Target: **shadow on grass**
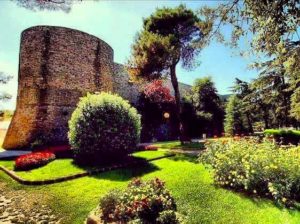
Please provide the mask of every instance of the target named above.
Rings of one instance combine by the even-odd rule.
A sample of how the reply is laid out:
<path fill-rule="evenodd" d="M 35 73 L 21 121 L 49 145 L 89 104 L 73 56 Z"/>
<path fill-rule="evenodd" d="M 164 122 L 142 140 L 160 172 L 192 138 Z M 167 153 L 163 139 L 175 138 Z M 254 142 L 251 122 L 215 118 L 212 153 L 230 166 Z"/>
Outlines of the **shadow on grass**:
<path fill-rule="evenodd" d="M 115 181 L 127 181 L 132 179 L 133 178 L 140 177 L 146 174 L 160 170 L 158 167 L 150 163 L 146 163 L 148 164 L 145 164 L 133 167 L 133 166 L 126 168 L 97 174 L 92 176 L 93 177 L 99 179 L 105 179 Z"/>
<path fill-rule="evenodd" d="M 198 156 L 193 155 L 189 155 L 180 153 L 176 153 L 174 157 L 168 157 L 167 159 L 175 161 L 186 161 L 191 162 L 196 164 L 197 162 L 198 164 L 197 158 L 198 160 Z"/>
<path fill-rule="evenodd" d="M 92 171 L 104 168 L 108 168 L 108 170 L 91 175 L 91 177 L 93 177 L 99 179 L 106 179 L 114 181 L 127 181 L 135 177 L 143 176 L 143 175 L 159 170 L 159 168 L 153 164 L 147 161 L 147 159 L 131 156 L 130 156 L 119 162 L 111 163 L 106 163 L 102 165 L 92 166 L 85 165 L 79 164 L 73 161 L 73 165 L 83 169 L 87 171 Z M 120 164 L 123 168 L 110 169 L 109 168 L 115 166 L 119 166 Z"/>

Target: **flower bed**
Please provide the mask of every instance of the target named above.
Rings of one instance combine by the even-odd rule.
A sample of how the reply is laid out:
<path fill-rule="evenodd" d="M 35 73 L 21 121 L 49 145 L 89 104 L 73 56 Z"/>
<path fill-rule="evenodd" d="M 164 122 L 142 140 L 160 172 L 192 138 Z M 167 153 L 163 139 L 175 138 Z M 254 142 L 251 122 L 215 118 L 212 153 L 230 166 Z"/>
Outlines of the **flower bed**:
<path fill-rule="evenodd" d="M 100 200 L 99 207 L 93 216 L 97 218 L 99 223 L 150 223 L 173 224 L 180 223 L 180 220 L 176 211 L 176 205 L 174 200 L 169 191 L 165 189 L 164 182 L 157 178 L 156 178 L 147 182 L 143 182 L 139 179 L 133 180 L 123 192 L 114 190 L 110 192 Z M 91 223 L 91 215 L 88 219 L 87 223 Z"/>
<path fill-rule="evenodd" d="M 55 155 L 53 153 L 49 152 L 35 152 L 29 154 L 23 155 L 17 158 L 15 162 L 15 169 L 18 170 L 29 170 L 35 168 L 37 168 L 43 166 L 47 164 L 55 159 Z"/>
<path fill-rule="evenodd" d="M 247 192 L 266 196 L 272 198 L 278 202 L 288 205 L 294 205 L 295 203 L 300 201 L 300 147 L 295 147 L 288 150 L 283 149 L 269 142 L 258 143 L 252 139 L 248 140 L 244 139 L 239 140 L 221 141 L 212 142 L 206 145 L 207 149 L 200 157 L 200 161 L 209 164 L 211 164 L 214 169 L 214 179 L 217 184 L 223 186 L 238 190 L 248 191 Z"/>

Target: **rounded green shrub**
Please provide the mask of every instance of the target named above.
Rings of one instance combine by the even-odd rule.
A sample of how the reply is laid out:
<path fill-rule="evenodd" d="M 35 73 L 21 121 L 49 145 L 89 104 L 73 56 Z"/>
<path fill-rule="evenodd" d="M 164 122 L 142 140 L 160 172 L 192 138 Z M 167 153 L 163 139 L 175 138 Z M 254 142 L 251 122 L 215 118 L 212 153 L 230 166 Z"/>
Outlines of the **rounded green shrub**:
<path fill-rule="evenodd" d="M 122 158 L 135 149 L 139 141 L 141 126 L 140 116 L 135 108 L 132 107 L 128 102 L 118 95 L 103 92 L 99 94 L 89 94 L 85 97 L 82 97 L 79 102 L 77 107 L 73 113 L 69 122 L 69 131 L 68 135 L 70 144 L 74 152 L 75 161 L 82 163 L 108 163 Z"/>

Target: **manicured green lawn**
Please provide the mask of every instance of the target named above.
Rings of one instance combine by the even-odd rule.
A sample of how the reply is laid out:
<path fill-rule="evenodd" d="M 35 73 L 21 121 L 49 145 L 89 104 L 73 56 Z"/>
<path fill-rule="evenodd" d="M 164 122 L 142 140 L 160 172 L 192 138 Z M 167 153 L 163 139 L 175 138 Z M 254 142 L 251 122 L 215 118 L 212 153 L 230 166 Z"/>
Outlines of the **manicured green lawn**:
<path fill-rule="evenodd" d="M 153 145 L 163 149 L 170 149 L 179 148 L 185 150 L 194 149 L 192 150 L 198 149 L 200 150 L 204 148 L 204 144 L 202 143 L 200 143 L 194 142 L 181 145 L 180 141 L 168 141 L 166 142 L 158 142 L 153 144 Z"/>
<path fill-rule="evenodd" d="M 186 215 L 187 223 L 227 223 L 253 224 L 260 223 L 300 223 L 300 212 L 276 207 L 271 201 L 263 199 L 255 199 L 214 186 L 210 171 L 202 165 L 195 162 L 193 158 L 188 157 L 181 155 L 177 155 L 179 156 L 153 161 L 149 166 L 132 169 L 117 170 L 96 175 L 56 184 L 36 187 L 22 186 L 9 179 L 4 173 L 0 172 L 0 181 L 6 181 L 12 189 L 23 189 L 32 193 L 43 193 L 50 197 L 49 204 L 57 213 L 65 217 L 64 223 L 82 223 L 90 211 L 96 206 L 99 201 L 99 197 L 111 189 L 116 188 L 124 188 L 133 177 L 140 177 L 147 179 L 158 177 L 165 181 L 167 187 L 172 193 L 176 199 L 179 212 Z M 58 176 L 81 170 L 69 160 L 57 160 L 42 168 L 36 169 L 30 174 L 22 172 L 18 173 L 25 178 L 35 178 L 50 176 Z M 149 151 L 136 153 L 137 157 L 152 158 L 163 155 L 165 152 L 157 151 Z M 6 162 L 0 161 L 0 165 L 12 166 L 12 162 Z"/>
<path fill-rule="evenodd" d="M 78 173 L 85 171 L 85 169 L 74 164 L 72 159 L 57 159 L 45 166 L 37 169 L 35 169 L 28 171 L 14 171 L 18 174 L 17 175 L 27 180 L 36 180 L 51 179 L 61 177 Z M 166 152 L 162 151 L 157 151 L 154 153 L 150 151 L 142 151 L 144 152 L 140 152 L 133 154 L 137 157 L 146 159 L 150 159 L 163 156 L 167 154 Z M 2 165 L 11 170 L 15 169 L 14 168 L 14 161 L 10 160 L 12 161 L 0 161 L 0 165 Z"/>

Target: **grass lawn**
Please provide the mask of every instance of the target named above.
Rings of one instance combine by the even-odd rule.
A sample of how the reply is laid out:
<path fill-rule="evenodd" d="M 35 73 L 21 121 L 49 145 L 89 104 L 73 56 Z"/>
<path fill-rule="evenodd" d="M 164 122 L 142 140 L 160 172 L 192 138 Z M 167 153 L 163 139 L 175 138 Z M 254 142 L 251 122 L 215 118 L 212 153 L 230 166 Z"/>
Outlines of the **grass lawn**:
<path fill-rule="evenodd" d="M 189 143 L 188 143 L 181 145 L 180 141 L 167 141 L 165 142 L 161 142 L 153 143 L 153 145 L 158 147 L 162 149 L 172 149 L 179 148 L 183 150 L 187 150 L 194 149 L 192 150 L 198 149 L 200 150 L 204 148 L 204 143 L 193 142 Z"/>
<path fill-rule="evenodd" d="M 124 188 L 133 177 L 140 177 L 147 179 L 158 177 L 165 181 L 167 187 L 172 193 L 176 199 L 179 212 L 186 215 L 187 223 L 239 223 L 243 224 L 252 223 L 300 223 L 300 212 L 276 207 L 271 201 L 263 199 L 255 199 L 214 186 L 211 174 L 207 168 L 200 164 L 195 163 L 194 159 L 179 154 L 178 156 L 159 160 L 151 162 L 150 166 L 131 169 L 117 170 L 61 183 L 51 185 L 39 186 L 22 186 L 13 181 L 0 171 L 0 181 L 6 181 L 11 189 L 22 189 L 32 193 L 44 194 L 48 198 L 47 202 L 56 212 L 64 217 L 64 223 L 82 223 L 90 211 L 97 205 L 100 197 L 112 188 Z M 81 171 L 81 168 L 76 167 L 69 159 L 57 160 L 44 167 L 29 172 L 18 172 L 19 175 L 28 179 L 37 179 L 65 175 L 69 173 Z M 146 152 L 137 152 L 136 156 L 147 158 L 153 158 L 163 155 L 164 152 L 158 151 L 150 151 Z M 8 161 L 0 161 L 0 164 L 12 168 L 14 162 Z"/>
<path fill-rule="evenodd" d="M 202 142 L 194 142 L 188 143 L 181 145 L 180 141 L 167 141 L 163 142 L 158 142 L 151 144 L 158 147 L 162 149 L 175 149 L 190 150 L 200 150 L 204 149 L 204 143 Z M 219 138 L 208 138 L 207 141 L 223 140 L 227 140 L 231 138 L 227 137 L 221 137 Z"/>

